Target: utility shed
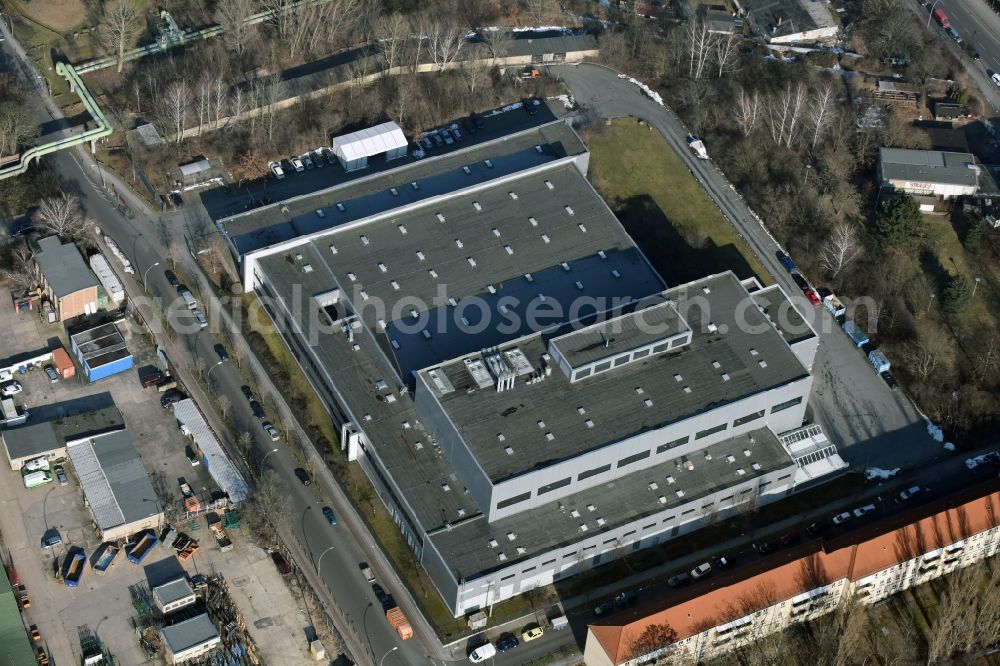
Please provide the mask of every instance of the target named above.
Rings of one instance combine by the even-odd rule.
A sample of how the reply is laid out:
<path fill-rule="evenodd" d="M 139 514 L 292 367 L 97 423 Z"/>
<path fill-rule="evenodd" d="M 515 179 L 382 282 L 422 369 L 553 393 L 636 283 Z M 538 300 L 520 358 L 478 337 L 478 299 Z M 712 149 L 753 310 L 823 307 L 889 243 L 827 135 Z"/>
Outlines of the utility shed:
<path fill-rule="evenodd" d="M 38 241 L 38 249 L 34 257 L 48 299 L 55 308 L 57 317 L 61 320 L 66 320 L 85 314 L 91 314 L 97 311 L 97 294 L 98 280 L 88 268 L 75 245 L 71 243 L 62 243 L 57 236 L 51 236 Z"/>
<path fill-rule="evenodd" d="M 105 257 L 101 254 L 95 254 L 89 258 L 90 267 L 97 277 L 103 287 L 108 299 L 113 303 L 121 303 L 124 299 L 125 293 L 122 285 L 113 271 Z"/>
<path fill-rule="evenodd" d="M 3 567 L 0 567 L 0 644 L 3 648 L 0 652 L 0 666 L 33 666 L 37 663 L 30 644 L 15 597 L 12 587 Z"/>
<path fill-rule="evenodd" d="M 333 138 L 332 143 L 332 149 L 346 171 L 353 171 L 367 167 L 368 158 L 384 153 L 386 161 L 407 155 L 407 140 L 400 127 L 395 122 L 387 122 L 376 126 Z"/>
<path fill-rule="evenodd" d="M 88 381 L 94 382 L 130 369 L 134 366 L 132 355 L 127 348 L 124 338 L 114 323 L 108 323 L 96 327 L 78 332 L 71 336 L 71 348 L 79 360 Z"/>
<path fill-rule="evenodd" d="M 152 595 L 157 608 L 165 615 L 196 602 L 196 595 L 185 577 L 181 577 L 153 588 Z"/>
<path fill-rule="evenodd" d="M 179 664 L 196 658 L 210 651 L 221 644 L 221 639 L 207 613 L 203 613 L 161 629 L 166 660 L 170 664 Z"/>

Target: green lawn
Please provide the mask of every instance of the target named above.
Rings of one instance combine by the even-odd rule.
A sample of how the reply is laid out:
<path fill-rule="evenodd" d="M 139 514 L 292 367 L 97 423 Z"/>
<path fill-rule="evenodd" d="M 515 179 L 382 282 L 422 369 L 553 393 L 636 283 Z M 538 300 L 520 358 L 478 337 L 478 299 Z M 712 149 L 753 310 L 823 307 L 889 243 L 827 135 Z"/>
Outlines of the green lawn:
<path fill-rule="evenodd" d="M 714 203 L 658 132 L 632 119 L 618 119 L 609 130 L 587 137 L 591 151 L 590 177 L 595 187 L 603 195 L 626 229 L 670 286 L 680 284 L 706 275 L 731 269 L 741 278 L 755 276 L 765 284 L 770 282 L 768 274 Z"/>

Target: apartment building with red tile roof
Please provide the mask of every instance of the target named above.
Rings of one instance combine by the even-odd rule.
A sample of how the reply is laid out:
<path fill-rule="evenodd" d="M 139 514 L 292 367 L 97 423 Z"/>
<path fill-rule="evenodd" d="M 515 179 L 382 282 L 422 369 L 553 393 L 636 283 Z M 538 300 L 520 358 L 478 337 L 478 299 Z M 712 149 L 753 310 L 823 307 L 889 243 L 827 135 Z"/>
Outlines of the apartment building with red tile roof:
<path fill-rule="evenodd" d="M 819 539 L 744 568 L 748 575 L 735 582 L 714 589 L 690 588 L 684 592 L 589 626 L 584 655 L 587 666 L 614 666 L 647 663 L 659 653 L 682 649 L 696 660 L 713 656 L 760 637 L 828 612 L 852 597 L 871 604 L 900 591 L 996 554 L 1000 547 L 1000 480 L 992 480 L 832 539 Z M 667 624 L 676 632 L 677 642 L 668 647 L 648 653 L 638 639 L 650 626 Z M 792 561 L 774 563 L 791 555 Z"/>

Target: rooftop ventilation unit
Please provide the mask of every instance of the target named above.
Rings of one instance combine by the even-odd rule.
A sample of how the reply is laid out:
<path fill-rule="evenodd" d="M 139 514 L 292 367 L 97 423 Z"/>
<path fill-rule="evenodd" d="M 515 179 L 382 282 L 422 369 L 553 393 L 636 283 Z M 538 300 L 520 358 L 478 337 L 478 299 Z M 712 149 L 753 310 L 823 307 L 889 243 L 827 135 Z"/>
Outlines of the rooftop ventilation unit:
<path fill-rule="evenodd" d="M 480 211 L 482 210 L 482 206 L 481 205 L 478 201 L 473 201 L 473 206 L 476 211 Z"/>
<path fill-rule="evenodd" d="M 597 254 L 602 260 L 606 260 L 607 259 L 607 255 L 605 251 L 603 250 L 599 250 Z"/>
<path fill-rule="evenodd" d="M 514 254 L 512 246 L 508 245 L 505 245 L 504 248 L 507 254 L 511 256 Z"/>
<path fill-rule="evenodd" d="M 564 208 L 565 212 L 571 216 L 575 214 L 573 209 L 571 206 L 567 205 Z"/>
<path fill-rule="evenodd" d="M 466 165 L 462 167 L 463 171 L 467 174 L 471 174 L 472 173 L 470 167 Z"/>
<path fill-rule="evenodd" d="M 339 252 L 338 251 L 335 245 L 332 244 L 328 246 L 331 253 L 331 254 L 335 255 Z"/>
<path fill-rule="evenodd" d="M 317 209 L 316 211 L 316 215 L 321 218 L 325 218 L 325 212 L 321 209 Z"/>
<path fill-rule="evenodd" d="M 488 159 L 484 160 L 484 163 L 487 168 L 493 168 L 493 164 L 492 160 Z"/>
<path fill-rule="evenodd" d="M 360 238 L 363 245 L 363 246 L 367 246 L 371 243 L 370 242 L 369 238 L 365 235 L 361 235 Z"/>
<path fill-rule="evenodd" d="M 581 223 L 578 224 L 578 228 L 582 233 L 586 233 L 587 230 L 585 225 Z"/>
<path fill-rule="evenodd" d="M 517 536 L 515 532 L 510 532 L 506 534 L 507 539 L 512 542 L 516 540 Z"/>
<path fill-rule="evenodd" d="M 436 216 L 439 222 L 445 222 L 445 217 L 442 213 L 438 212 Z"/>
<path fill-rule="evenodd" d="M 464 364 L 472 379 L 480 389 L 488 388 L 494 384 L 493 380 L 483 361 L 477 358 L 468 358 L 464 360 Z"/>
<path fill-rule="evenodd" d="M 394 196 L 398 196 L 398 189 L 395 187 L 391 187 L 390 190 L 391 194 Z"/>
<path fill-rule="evenodd" d="M 508 193 L 509 197 L 513 200 L 517 200 L 518 196 L 516 192 L 510 191 Z"/>
<path fill-rule="evenodd" d="M 340 212 L 344 212 L 345 210 L 345 205 L 341 202 L 337 202 L 336 206 L 337 208 Z"/>
<path fill-rule="evenodd" d="M 420 189 L 420 185 L 415 181 L 414 181 L 410 183 L 412 189 L 414 190 L 418 190 Z"/>
<path fill-rule="evenodd" d="M 580 513 L 577 509 L 573 509 L 570 514 L 572 518 L 578 518 L 580 517 Z"/>
<path fill-rule="evenodd" d="M 405 225 L 400 224 L 400 225 L 396 226 L 402 235 L 406 235 L 408 233 L 407 229 Z"/>
<path fill-rule="evenodd" d="M 302 266 L 302 272 L 305 273 L 309 273 L 313 272 L 313 268 L 310 263 L 309 265 L 308 263 Z"/>
<path fill-rule="evenodd" d="M 546 186 L 549 190 L 553 190 L 555 188 L 554 187 L 553 183 L 549 180 L 544 180 Z"/>
<path fill-rule="evenodd" d="M 538 223 L 535 217 L 529 217 L 528 220 L 531 225 L 531 226 L 536 227 L 538 226 Z"/>
<path fill-rule="evenodd" d="M 425 256 L 423 252 L 417 249 L 416 254 L 418 260 L 423 261 L 425 260 Z"/>

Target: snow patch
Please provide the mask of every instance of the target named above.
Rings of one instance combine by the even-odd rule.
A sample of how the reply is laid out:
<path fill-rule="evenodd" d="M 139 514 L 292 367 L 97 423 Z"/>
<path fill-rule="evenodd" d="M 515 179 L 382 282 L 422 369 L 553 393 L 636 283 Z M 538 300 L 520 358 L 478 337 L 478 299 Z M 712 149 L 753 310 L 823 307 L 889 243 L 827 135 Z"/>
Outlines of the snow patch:
<path fill-rule="evenodd" d="M 870 480 L 874 479 L 887 480 L 899 473 L 900 468 L 894 468 L 890 470 L 880 469 L 882 468 L 872 467 L 865 470 L 866 479 Z"/>
<path fill-rule="evenodd" d="M 548 99 L 558 100 L 561 101 L 566 109 L 572 109 L 575 105 L 575 99 L 571 95 L 563 94 L 550 97 Z"/>
<path fill-rule="evenodd" d="M 964 462 L 968 469 L 973 469 L 981 465 L 991 461 L 995 461 L 1000 462 L 1000 451 L 996 451 L 987 453 L 975 457 L 966 459 Z"/>
<path fill-rule="evenodd" d="M 943 448 L 949 451 L 955 451 L 956 449 L 955 445 L 950 442 L 946 442 L 943 444 Z"/>
<path fill-rule="evenodd" d="M 940 443 L 944 441 L 942 428 L 929 421 L 928 420 L 927 427 L 927 431 L 930 437 L 932 437 L 936 442 Z"/>

